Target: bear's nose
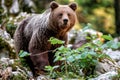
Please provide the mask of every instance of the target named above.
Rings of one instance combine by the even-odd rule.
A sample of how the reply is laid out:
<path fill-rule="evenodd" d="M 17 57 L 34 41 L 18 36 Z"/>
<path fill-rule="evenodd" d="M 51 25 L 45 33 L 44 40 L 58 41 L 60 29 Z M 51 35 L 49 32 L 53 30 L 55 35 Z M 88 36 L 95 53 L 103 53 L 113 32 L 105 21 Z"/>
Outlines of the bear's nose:
<path fill-rule="evenodd" d="M 63 21 L 65 25 L 67 24 L 68 20 L 69 19 L 64 19 Z"/>

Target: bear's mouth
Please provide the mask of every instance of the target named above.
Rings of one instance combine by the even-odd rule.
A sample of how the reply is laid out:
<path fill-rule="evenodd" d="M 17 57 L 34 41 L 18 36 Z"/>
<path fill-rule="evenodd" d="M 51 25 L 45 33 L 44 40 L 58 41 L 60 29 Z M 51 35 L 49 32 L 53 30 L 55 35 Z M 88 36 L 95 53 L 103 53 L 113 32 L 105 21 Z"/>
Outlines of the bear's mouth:
<path fill-rule="evenodd" d="M 66 27 L 67 23 L 68 22 L 64 22 L 63 26 L 64 24 Z"/>
<path fill-rule="evenodd" d="M 67 24 L 63 24 L 61 27 L 62 30 L 63 28 L 63 30 L 67 28 L 69 26 Z"/>
<path fill-rule="evenodd" d="M 59 24 L 59 28 L 62 29 L 64 29 L 68 27 L 69 26 L 68 22 L 64 22 L 61 24 Z"/>

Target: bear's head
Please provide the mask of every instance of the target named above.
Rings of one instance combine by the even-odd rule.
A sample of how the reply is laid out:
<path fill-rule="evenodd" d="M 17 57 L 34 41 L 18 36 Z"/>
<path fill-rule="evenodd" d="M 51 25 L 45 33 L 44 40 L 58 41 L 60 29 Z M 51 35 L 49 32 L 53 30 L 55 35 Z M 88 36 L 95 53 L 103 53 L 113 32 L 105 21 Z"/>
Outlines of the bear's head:
<path fill-rule="evenodd" d="M 73 3 L 68 4 L 70 5 L 60 5 L 54 1 L 50 3 L 51 12 L 50 17 L 50 24 L 52 24 L 55 29 L 60 30 L 65 30 L 69 31 L 74 25 L 76 20 L 76 15 L 75 11 L 77 8 L 77 4 L 73 2 Z"/>

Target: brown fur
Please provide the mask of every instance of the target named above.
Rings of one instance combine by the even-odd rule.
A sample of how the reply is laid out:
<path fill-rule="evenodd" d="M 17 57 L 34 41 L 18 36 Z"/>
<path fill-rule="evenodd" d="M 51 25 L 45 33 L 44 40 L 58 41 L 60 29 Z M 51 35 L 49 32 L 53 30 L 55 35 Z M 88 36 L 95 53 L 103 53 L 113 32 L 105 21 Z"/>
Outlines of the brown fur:
<path fill-rule="evenodd" d="M 50 9 L 46 10 L 44 13 L 37 15 L 32 16 L 22 21 L 18 28 L 17 28 L 15 33 L 14 36 L 16 51 L 18 53 L 22 50 L 27 51 L 34 55 L 34 54 L 38 54 L 45 51 L 52 50 L 58 47 L 58 45 L 54 46 L 49 43 L 48 41 L 50 37 L 54 37 L 59 39 L 65 41 L 65 44 L 67 44 L 67 35 L 68 31 L 72 28 L 75 23 L 76 17 L 75 11 L 77 7 L 78 6 L 74 3 L 72 3 L 68 5 L 60 5 L 54 1 L 50 3 Z M 46 53 L 47 54 L 42 54 L 38 56 L 30 56 L 31 59 L 34 66 L 34 68 L 36 68 L 40 70 L 44 70 L 44 67 L 47 65 L 52 65 L 54 55 Z M 67 21 L 67 22 L 65 21 L 66 19 Z"/>

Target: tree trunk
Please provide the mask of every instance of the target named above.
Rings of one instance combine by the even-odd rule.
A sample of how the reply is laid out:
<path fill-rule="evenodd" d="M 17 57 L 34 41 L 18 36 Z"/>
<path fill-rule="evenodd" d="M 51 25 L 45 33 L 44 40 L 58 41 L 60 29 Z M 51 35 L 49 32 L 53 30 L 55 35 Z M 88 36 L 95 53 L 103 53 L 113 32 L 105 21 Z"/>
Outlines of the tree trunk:
<path fill-rule="evenodd" d="M 120 0 L 116 0 L 114 1 L 115 13 L 115 19 L 116 31 L 117 34 L 120 35 Z"/>

